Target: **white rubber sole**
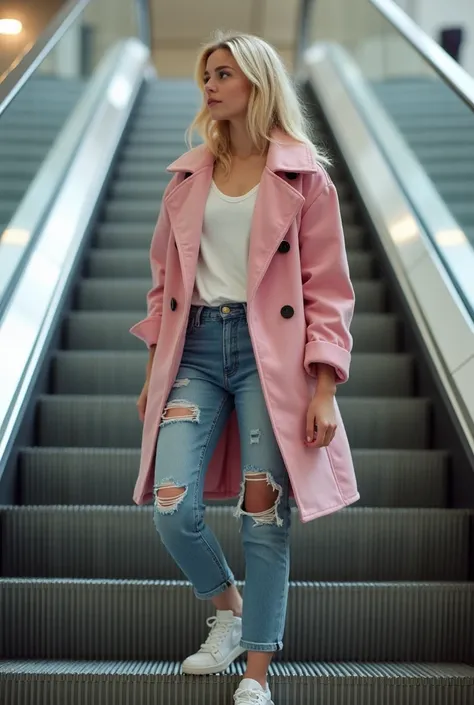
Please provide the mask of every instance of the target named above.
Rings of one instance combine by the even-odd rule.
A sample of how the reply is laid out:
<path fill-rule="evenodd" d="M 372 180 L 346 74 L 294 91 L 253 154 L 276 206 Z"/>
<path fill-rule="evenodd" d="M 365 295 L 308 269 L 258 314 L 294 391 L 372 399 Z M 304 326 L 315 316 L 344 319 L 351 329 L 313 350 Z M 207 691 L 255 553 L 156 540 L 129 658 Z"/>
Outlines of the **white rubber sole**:
<path fill-rule="evenodd" d="M 218 673 L 227 669 L 231 663 L 247 650 L 237 645 L 229 654 L 225 660 L 207 667 L 200 666 L 196 666 L 189 664 L 187 665 L 185 660 L 182 665 L 182 673 L 192 675 L 209 675 Z"/>

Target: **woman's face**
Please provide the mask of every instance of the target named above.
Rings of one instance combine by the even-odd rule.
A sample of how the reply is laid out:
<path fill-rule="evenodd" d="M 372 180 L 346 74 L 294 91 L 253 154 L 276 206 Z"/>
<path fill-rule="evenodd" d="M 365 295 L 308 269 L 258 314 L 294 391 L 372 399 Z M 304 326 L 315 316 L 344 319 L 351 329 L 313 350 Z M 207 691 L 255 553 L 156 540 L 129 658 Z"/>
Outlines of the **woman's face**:
<path fill-rule="evenodd" d="M 229 51 L 225 49 L 218 49 L 210 55 L 207 61 L 204 77 L 206 99 L 211 116 L 215 120 L 237 120 L 245 118 L 251 89 L 251 84 Z"/>

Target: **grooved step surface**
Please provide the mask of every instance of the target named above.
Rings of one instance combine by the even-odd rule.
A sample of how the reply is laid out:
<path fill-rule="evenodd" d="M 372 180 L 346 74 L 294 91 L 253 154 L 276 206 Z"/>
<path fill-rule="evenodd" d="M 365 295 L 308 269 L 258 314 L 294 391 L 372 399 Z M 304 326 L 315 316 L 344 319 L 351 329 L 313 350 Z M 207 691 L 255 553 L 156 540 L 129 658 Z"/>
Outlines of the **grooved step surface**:
<path fill-rule="evenodd" d="M 82 351 L 61 352 L 56 353 L 52 368 L 52 392 L 58 394 L 115 394 L 120 395 L 135 394 L 143 383 L 148 357 L 147 351 L 128 352 Z M 384 397 L 409 396 L 413 390 L 414 361 L 412 356 L 397 354 L 373 354 L 355 353 L 352 358 L 350 378 L 347 384 L 341 385 L 339 396 L 370 395 Z"/>
<path fill-rule="evenodd" d="M 66 318 L 63 330 L 63 347 L 67 349 L 84 350 L 102 350 L 143 351 L 144 347 L 142 342 L 129 333 L 129 329 L 147 313 L 139 308 L 134 311 L 72 311 Z M 400 322 L 396 315 L 390 314 L 377 314 L 355 313 L 351 328 L 355 351 L 362 353 L 388 353 L 398 351 L 400 346 Z"/>
<path fill-rule="evenodd" d="M 78 505 L 82 504 L 119 505 L 131 505 L 133 489 L 139 465 L 140 450 L 109 448 L 43 448 L 35 447 L 22 450 L 19 461 L 19 490 L 21 503 L 28 505 Z M 352 450 L 361 497 L 356 506 L 389 507 L 445 507 L 448 487 L 448 454 L 440 451 L 372 450 Z M 228 503 L 235 503 L 235 498 Z"/>
<path fill-rule="evenodd" d="M 12 705 L 35 705 L 55 701 L 75 705 L 116 705 L 119 693 L 121 705 L 186 705 L 222 705 L 232 702 L 232 696 L 244 672 L 245 666 L 243 662 L 234 663 L 223 676 L 182 676 L 180 663 L 171 661 L 52 661 L 0 661 L 0 698 Z M 279 705 L 314 705 L 321 702 L 325 705 L 377 705 L 393 703 L 399 705 L 471 705 L 474 688 L 474 668 L 464 664 L 427 663 L 407 664 L 386 663 L 276 662 L 270 666 L 269 681 L 274 701 Z"/>
<path fill-rule="evenodd" d="M 61 395 L 57 396 L 40 396 L 37 407 L 38 444 L 50 446 L 66 446 L 113 447 L 128 448 L 139 447 L 143 429 L 136 410 L 136 397 L 114 396 Z M 379 448 L 422 449 L 427 447 L 429 436 L 429 415 L 430 403 L 428 399 L 368 398 L 340 397 L 339 404 L 350 443 L 355 448 Z"/>
<path fill-rule="evenodd" d="M 296 510 L 292 510 L 291 551 L 292 555 L 290 577 L 294 580 L 329 581 L 402 580 L 468 580 L 470 536 L 473 526 L 474 510 L 353 508 L 304 525 L 298 521 Z M 3 539 L 10 548 L 1 557 L 1 574 L 5 576 L 152 579 L 183 579 L 183 575 L 157 537 L 153 519 L 153 507 L 41 507 L 0 509 L 0 519 Z M 238 579 L 244 579 L 245 569 L 242 539 L 233 507 L 217 506 L 207 508 L 206 522 L 217 537 L 232 570 Z"/>
<path fill-rule="evenodd" d="M 28 580 L 2 578 L 0 582 L 0 599 L 4 612 L 2 623 L 5 658 L 15 659 L 34 658 L 137 660 L 182 660 L 201 644 L 206 634 L 206 617 L 212 614 L 212 604 L 196 599 L 189 584 L 183 581 L 154 581 Z M 290 586 L 284 650 L 277 654 L 276 659 L 287 659 L 323 661 L 398 661 L 469 662 L 472 658 L 472 629 L 474 586 L 468 583 L 327 583 L 291 582 Z"/>

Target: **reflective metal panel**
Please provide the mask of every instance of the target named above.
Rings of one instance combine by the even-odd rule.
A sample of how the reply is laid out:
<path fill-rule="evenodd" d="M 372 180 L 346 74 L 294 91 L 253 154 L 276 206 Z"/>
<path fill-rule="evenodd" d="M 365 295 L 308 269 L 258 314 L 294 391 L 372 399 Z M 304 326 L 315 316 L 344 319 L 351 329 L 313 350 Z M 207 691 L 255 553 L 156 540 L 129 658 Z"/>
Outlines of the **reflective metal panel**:
<path fill-rule="evenodd" d="M 458 228 L 437 194 L 426 181 L 402 140 L 397 139 L 387 116 L 377 109 L 357 67 L 339 47 L 320 44 L 309 50 L 305 55 L 307 77 L 311 81 L 362 197 L 441 379 L 469 443 L 474 452 L 473 417 L 466 417 L 466 406 L 463 400 L 464 388 L 458 385 L 456 374 L 474 356 L 474 322 L 449 276 L 431 239 L 436 237 L 440 248 L 463 251 L 466 260 L 473 252 L 460 237 L 442 233 L 457 232 Z M 470 296 L 474 294 L 472 277 L 465 282 Z M 410 200 L 406 195 L 407 179 L 409 183 Z M 433 229 L 429 235 L 426 230 L 427 222 Z M 423 225 L 417 213 L 423 213 Z"/>
<path fill-rule="evenodd" d="M 0 460 L 3 456 L 44 349 L 45 343 L 51 334 L 51 324 L 57 314 L 58 307 L 66 291 L 100 192 L 114 156 L 147 67 L 149 52 L 138 40 L 127 40 L 118 47 L 114 59 L 113 70 L 90 123 L 62 185 L 45 221 L 34 249 L 27 263 L 21 279 L 10 300 L 0 328 Z"/>

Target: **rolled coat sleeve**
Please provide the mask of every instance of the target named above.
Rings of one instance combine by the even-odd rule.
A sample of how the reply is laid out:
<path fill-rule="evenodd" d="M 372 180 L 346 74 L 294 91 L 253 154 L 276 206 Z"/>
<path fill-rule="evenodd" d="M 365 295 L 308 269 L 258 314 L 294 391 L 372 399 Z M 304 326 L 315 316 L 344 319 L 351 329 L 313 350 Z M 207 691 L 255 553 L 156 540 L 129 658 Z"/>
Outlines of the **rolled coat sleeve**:
<path fill-rule="evenodd" d="M 319 181 L 319 188 L 310 189 L 308 200 L 310 204 L 303 213 L 300 229 L 300 250 L 304 306 L 307 329 L 307 341 L 305 346 L 304 367 L 308 374 L 316 376 L 315 364 L 324 363 L 333 366 L 336 372 L 336 383 L 348 381 L 352 344 L 350 326 L 353 315 L 355 301 L 354 292 L 350 277 L 337 192 L 329 177 L 323 173 L 323 184 L 321 189 L 321 176 L 314 176 L 315 181 Z M 311 199 L 311 191 L 316 191 L 316 195 Z"/>

